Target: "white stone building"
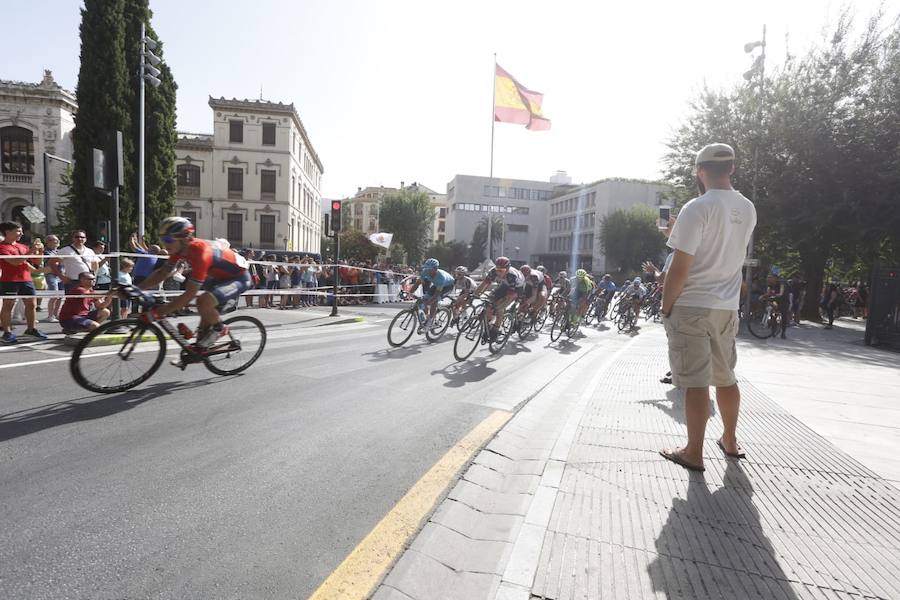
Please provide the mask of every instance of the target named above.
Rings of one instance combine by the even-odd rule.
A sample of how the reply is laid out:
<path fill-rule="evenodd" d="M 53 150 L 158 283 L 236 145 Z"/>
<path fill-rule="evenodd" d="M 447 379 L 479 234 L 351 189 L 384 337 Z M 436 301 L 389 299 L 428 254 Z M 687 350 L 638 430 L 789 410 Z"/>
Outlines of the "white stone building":
<path fill-rule="evenodd" d="M 72 161 L 72 133 L 77 105 L 74 93 L 64 89 L 55 82 L 50 71 L 44 71 L 43 80 L 38 84 L 0 80 L 0 220 L 15 220 L 21 222 L 26 232 L 34 231 L 43 237 L 46 224 L 34 225 L 22 216 L 22 210 L 27 206 L 34 206 L 50 218 L 51 224 L 55 224 L 58 203 L 66 189 L 58 182 L 67 165 L 54 160 L 49 161 L 49 198 L 44 198 L 44 179 L 43 156 L 44 152 Z"/>
<path fill-rule="evenodd" d="M 212 134 L 179 133 L 177 147 L 177 213 L 194 221 L 199 236 L 207 238 L 226 238 L 234 246 L 319 253 L 322 232 L 320 192 L 323 168 L 294 105 L 258 100 L 241 100 L 210 97 L 214 128 Z"/>
<path fill-rule="evenodd" d="M 379 218 L 380 205 L 385 196 L 406 189 L 425 193 L 430 198 L 435 217 L 431 234 L 430 241 L 441 242 L 446 240 L 445 235 L 447 211 L 447 197 L 417 182 L 407 185 L 401 180 L 399 188 L 379 186 L 359 187 L 356 194 L 352 197 L 343 200 L 342 210 L 344 227 L 360 230 L 367 235 L 382 231 Z"/>

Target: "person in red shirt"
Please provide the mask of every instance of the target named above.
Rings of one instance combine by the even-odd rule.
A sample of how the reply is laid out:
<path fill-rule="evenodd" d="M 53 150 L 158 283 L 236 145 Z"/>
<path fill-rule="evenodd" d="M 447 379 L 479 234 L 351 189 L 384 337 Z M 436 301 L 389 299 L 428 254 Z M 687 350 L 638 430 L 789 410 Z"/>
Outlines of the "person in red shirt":
<path fill-rule="evenodd" d="M 227 327 L 221 322 L 219 309 L 225 310 L 236 305 L 240 295 L 251 287 L 252 283 L 248 268 L 249 264 L 242 256 L 218 243 L 194 238 L 194 227 L 189 220 L 182 217 L 169 217 L 162 222 L 159 232 L 161 240 L 169 254 L 168 262 L 159 267 L 140 284 L 141 290 L 153 289 L 175 272 L 178 262 L 183 260 L 190 265 L 190 276 L 185 285 L 185 292 L 169 302 L 144 313 L 143 318 L 151 320 L 176 312 L 184 308 L 196 297 L 201 320 L 198 328 L 196 345 L 201 348 L 208 348 L 227 333 Z"/>
<path fill-rule="evenodd" d="M 24 334 L 46 341 L 47 336 L 35 328 L 36 313 L 35 298 L 35 290 L 30 272 L 36 269 L 26 258 L 6 258 L 9 257 L 30 255 L 28 246 L 18 243 L 24 232 L 20 223 L 12 221 L 0 222 L 0 236 L 4 237 L 0 245 L 0 296 L 32 296 L 23 300 L 27 327 Z M 11 318 L 15 299 L 3 299 L 0 305 L 0 325 L 3 331 L 2 344 L 14 344 L 19 340 L 11 330 Z"/>
<path fill-rule="evenodd" d="M 110 295 L 100 298 L 67 297 L 59 313 L 59 321 L 64 333 L 74 333 L 94 330 L 105 320 L 109 317 L 110 313 L 109 307 L 113 300 Z M 67 293 L 72 296 L 82 296 L 94 293 L 95 276 L 89 271 L 80 273 L 77 284 Z"/>

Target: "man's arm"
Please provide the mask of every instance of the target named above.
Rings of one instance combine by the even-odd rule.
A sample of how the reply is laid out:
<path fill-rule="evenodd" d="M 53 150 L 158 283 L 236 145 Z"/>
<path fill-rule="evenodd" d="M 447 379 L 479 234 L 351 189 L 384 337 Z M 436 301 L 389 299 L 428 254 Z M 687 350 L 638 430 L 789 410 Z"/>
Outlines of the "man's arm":
<path fill-rule="evenodd" d="M 690 268 L 694 260 L 694 256 L 676 249 L 672 262 L 667 274 L 663 288 L 662 315 L 667 316 L 670 314 L 675 302 L 681 294 L 686 282 Z"/>

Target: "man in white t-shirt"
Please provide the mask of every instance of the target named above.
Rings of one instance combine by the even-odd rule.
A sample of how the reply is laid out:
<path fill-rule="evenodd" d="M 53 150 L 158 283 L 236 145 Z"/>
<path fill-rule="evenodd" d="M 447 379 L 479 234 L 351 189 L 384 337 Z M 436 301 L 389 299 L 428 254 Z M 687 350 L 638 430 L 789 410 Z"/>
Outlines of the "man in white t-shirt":
<path fill-rule="evenodd" d="M 741 289 L 741 272 L 749 240 L 757 220 L 755 208 L 749 200 L 732 188 L 730 178 L 734 170 L 734 150 L 726 144 L 716 143 L 704 147 L 696 157 L 696 178 L 702 195 L 688 202 L 681 210 L 668 242 L 675 253 L 665 279 L 662 309 L 667 337 L 674 385 L 685 389 L 685 411 L 688 434 L 686 447 L 661 450 L 661 456 L 691 470 L 703 471 L 703 443 L 709 412 L 709 386 L 716 386 L 716 399 L 725 430 L 717 445 L 730 458 L 743 458 L 744 454 L 736 439 L 740 394 L 734 373 L 736 358 L 734 339 L 739 325 L 737 313 Z"/>
<path fill-rule="evenodd" d="M 77 285 L 81 272 L 96 272 L 99 264 L 99 260 L 93 250 L 86 245 L 86 233 L 82 230 L 77 230 L 72 233 L 71 244 L 59 249 L 57 254 L 60 258 L 64 280 L 63 280 L 66 291 L 70 288 Z"/>

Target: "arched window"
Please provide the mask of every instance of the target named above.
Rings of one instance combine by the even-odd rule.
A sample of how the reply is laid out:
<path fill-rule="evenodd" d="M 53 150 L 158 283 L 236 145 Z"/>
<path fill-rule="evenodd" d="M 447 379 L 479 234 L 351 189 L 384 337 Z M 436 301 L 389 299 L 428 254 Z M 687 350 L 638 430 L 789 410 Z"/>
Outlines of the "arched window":
<path fill-rule="evenodd" d="M 2 161 L 0 167 L 3 173 L 30 175 L 34 175 L 34 145 L 32 132 L 27 129 L 15 126 L 0 128 L 0 153 L 2 153 Z"/>

